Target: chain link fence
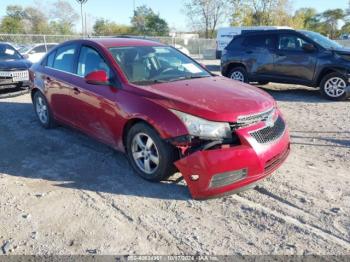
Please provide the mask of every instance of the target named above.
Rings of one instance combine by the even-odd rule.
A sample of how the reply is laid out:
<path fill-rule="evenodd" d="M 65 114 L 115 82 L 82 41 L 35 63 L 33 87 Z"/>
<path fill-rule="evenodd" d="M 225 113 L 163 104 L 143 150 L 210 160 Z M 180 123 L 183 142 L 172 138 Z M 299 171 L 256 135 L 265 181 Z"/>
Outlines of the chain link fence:
<path fill-rule="evenodd" d="M 196 59 L 215 59 L 216 39 L 187 39 L 172 37 L 146 37 L 134 36 L 119 36 L 122 37 L 133 37 L 146 39 L 156 41 L 165 44 L 173 46 L 178 49 Z M 0 42 L 6 42 L 12 44 L 15 48 L 19 49 L 19 48 L 41 43 L 47 44 L 52 43 L 61 43 L 65 41 L 70 40 L 82 38 L 82 36 L 78 35 L 47 35 L 13 34 L 0 34 Z M 112 36 L 93 36 L 97 38 L 103 38 L 110 37 Z"/>

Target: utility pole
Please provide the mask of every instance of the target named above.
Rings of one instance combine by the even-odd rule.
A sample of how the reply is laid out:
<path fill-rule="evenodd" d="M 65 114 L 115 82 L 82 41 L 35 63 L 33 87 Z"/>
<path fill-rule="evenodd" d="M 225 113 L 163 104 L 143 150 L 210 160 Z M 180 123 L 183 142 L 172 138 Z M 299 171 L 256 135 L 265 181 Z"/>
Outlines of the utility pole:
<path fill-rule="evenodd" d="M 89 0 L 76 0 L 80 5 L 81 9 L 81 13 L 82 29 L 82 35 L 86 34 L 85 33 L 84 26 L 84 22 L 83 9 L 83 5 Z"/>

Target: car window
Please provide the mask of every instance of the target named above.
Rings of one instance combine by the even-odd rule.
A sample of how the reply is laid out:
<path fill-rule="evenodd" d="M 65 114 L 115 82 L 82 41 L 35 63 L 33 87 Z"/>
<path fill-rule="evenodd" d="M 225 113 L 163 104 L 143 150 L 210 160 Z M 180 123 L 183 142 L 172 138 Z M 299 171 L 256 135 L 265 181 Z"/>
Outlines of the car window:
<path fill-rule="evenodd" d="M 276 44 L 276 37 L 273 35 L 251 35 L 253 36 L 248 36 L 243 40 L 242 45 L 243 47 L 256 48 L 275 48 Z"/>
<path fill-rule="evenodd" d="M 7 44 L 0 44 L 0 60 L 15 60 L 22 59 L 22 57 L 18 52 L 18 51 L 11 46 Z"/>
<path fill-rule="evenodd" d="M 109 49 L 116 62 L 117 62 L 130 82 L 142 85 L 175 81 L 182 80 L 180 79 L 194 78 L 209 77 L 210 73 L 205 70 L 193 60 L 179 52 L 174 48 L 166 46 L 130 46 L 126 47 L 113 47 Z"/>
<path fill-rule="evenodd" d="M 33 49 L 30 53 L 46 53 L 46 50 L 45 45 L 40 45 L 34 48 Z"/>
<path fill-rule="evenodd" d="M 78 63 L 78 75 L 84 77 L 88 74 L 94 71 L 102 70 L 106 72 L 108 77 L 110 78 L 111 71 L 109 67 L 99 53 L 94 49 L 89 47 L 83 46 L 80 53 Z"/>
<path fill-rule="evenodd" d="M 55 59 L 54 60 L 53 65 L 52 67 L 59 70 L 71 73 L 75 73 L 74 70 L 74 60 L 76 52 L 76 45 L 68 45 L 62 47 L 57 50 Z"/>
<path fill-rule="evenodd" d="M 309 43 L 304 40 L 296 35 L 287 34 L 289 35 L 281 35 L 279 39 L 279 49 L 282 50 L 299 51 L 303 51 L 302 45 L 307 43 Z"/>
<path fill-rule="evenodd" d="M 53 67 L 54 60 L 56 53 L 57 52 L 52 52 L 52 53 L 48 55 L 47 60 L 46 66 L 51 67 Z"/>
<path fill-rule="evenodd" d="M 51 44 L 47 45 L 47 51 L 49 51 L 55 47 L 56 45 L 53 44 L 49 45 Z"/>

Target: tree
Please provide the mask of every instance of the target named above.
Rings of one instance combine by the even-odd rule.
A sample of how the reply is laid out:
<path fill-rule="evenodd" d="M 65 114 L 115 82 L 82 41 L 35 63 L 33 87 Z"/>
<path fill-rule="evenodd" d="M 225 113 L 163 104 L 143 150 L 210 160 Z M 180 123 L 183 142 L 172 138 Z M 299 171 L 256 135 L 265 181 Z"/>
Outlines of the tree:
<path fill-rule="evenodd" d="M 210 38 L 214 37 L 216 28 L 220 24 L 225 21 L 228 16 L 228 6 L 226 0 L 187 0 L 185 3 L 184 10 L 192 26 L 195 30 L 200 31 L 205 31 L 205 38 Z"/>
<path fill-rule="evenodd" d="M 168 25 L 166 21 L 159 16 L 161 15 L 154 13 L 153 9 L 146 7 L 148 6 L 143 5 L 136 8 L 134 15 L 131 19 L 131 23 L 133 27 L 136 34 L 148 35 L 153 36 L 164 36 L 169 34 L 169 29 Z"/>
<path fill-rule="evenodd" d="M 296 24 L 299 26 L 294 26 L 295 28 L 300 29 L 305 29 L 313 31 L 315 31 L 317 30 L 317 26 L 319 22 L 319 20 L 317 16 L 317 11 L 313 8 L 299 8 L 295 13 L 293 19 L 293 20 L 298 22 L 294 24 Z"/>
<path fill-rule="evenodd" d="M 331 36 L 329 37 L 332 38 L 336 38 L 339 34 L 338 28 L 338 24 L 339 20 L 343 20 L 344 19 L 346 15 L 342 9 L 329 9 L 331 10 L 327 10 L 322 13 L 322 18 L 324 26 L 326 29 L 327 35 Z"/>
<path fill-rule="evenodd" d="M 24 25 L 23 20 L 24 12 L 22 7 L 18 5 L 8 5 L 6 9 L 6 14 L 2 20 L 0 26 L 0 31 L 4 33 L 14 33 L 12 34 L 19 33 L 24 33 Z"/>
<path fill-rule="evenodd" d="M 27 33 L 36 34 L 45 34 L 50 33 L 50 31 L 49 26 L 47 22 L 48 18 L 46 16 L 40 9 L 33 7 L 27 7 L 24 11 L 24 16 L 23 20 L 26 34 Z"/>
<path fill-rule="evenodd" d="M 69 2 L 62 0 L 58 0 L 52 4 L 51 15 L 52 21 L 51 19 L 50 25 L 52 28 L 54 33 L 61 34 L 72 34 L 74 30 L 73 29 L 75 24 L 79 18 L 79 16 L 73 8 Z"/>
<path fill-rule="evenodd" d="M 93 27 L 94 35 L 106 36 L 123 35 L 133 34 L 133 29 L 131 26 L 121 25 L 115 23 L 105 19 L 101 18 L 102 19 L 97 19 Z"/>

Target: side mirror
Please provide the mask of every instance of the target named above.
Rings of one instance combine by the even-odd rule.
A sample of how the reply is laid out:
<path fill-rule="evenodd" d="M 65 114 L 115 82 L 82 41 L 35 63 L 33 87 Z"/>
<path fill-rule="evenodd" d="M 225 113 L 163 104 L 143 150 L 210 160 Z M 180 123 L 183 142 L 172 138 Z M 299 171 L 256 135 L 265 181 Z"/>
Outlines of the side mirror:
<path fill-rule="evenodd" d="M 85 76 L 85 79 L 86 83 L 93 85 L 109 85 L 109 82 L 107 74 L 104 70 L 99 70 L 90 73 Z"/>
<path fill-rule="evenodd" d="M 306 52 L 312 52 L 316 51 L 316 47 L 312 44 L 308 43 L 306 43 L 302 45 L 303 50 Z"/>

